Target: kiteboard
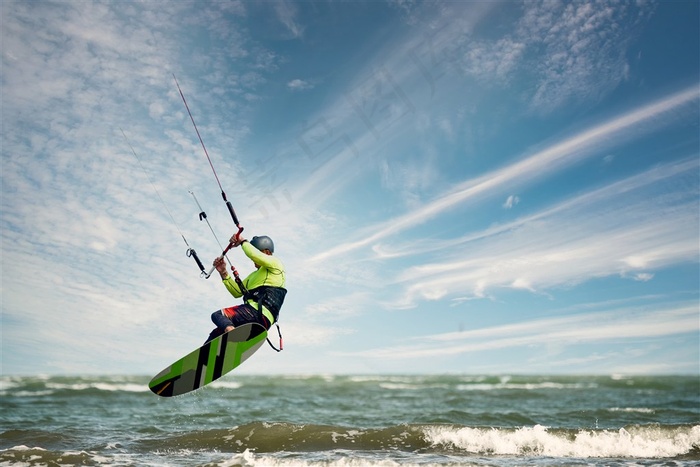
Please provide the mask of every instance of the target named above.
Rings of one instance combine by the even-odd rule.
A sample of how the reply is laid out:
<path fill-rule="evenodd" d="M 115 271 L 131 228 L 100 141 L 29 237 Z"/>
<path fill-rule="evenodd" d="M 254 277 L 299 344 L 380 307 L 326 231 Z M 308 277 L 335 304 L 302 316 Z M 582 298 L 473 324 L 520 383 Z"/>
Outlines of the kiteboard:
<path fill-rule="evenodd" d="M 153 377 L 149 384 L 150 390 L 157 395 L 164 397 L 178 396 L 192 391 L 211 383 L 227 373 L 237 367 L 255 353 L 266 340 L 267 332 L 264 327 L 256 323 L 249 323 L 237 327 L 230 331 L 208 342 L 172 364 Z"/>

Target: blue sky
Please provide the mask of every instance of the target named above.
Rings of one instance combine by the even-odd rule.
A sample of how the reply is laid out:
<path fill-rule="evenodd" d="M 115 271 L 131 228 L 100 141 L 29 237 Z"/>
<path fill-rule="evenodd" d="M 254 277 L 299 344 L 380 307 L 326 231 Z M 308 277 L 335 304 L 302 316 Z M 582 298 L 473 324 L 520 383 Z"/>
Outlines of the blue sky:
<path fill-rule="evenodd" d="M 0 3 L 2 27 L 2 374 L 106 373 L 153 374 L 202 342 L 212 327 L 210 313 L 236 303 L 217 279 L 200 279 L 180 232 L 208 266 L 220 250 L 189 192 L 194 191 L 221 240 L 235 231 L 173 79 L 176 74 L 223 186 L 249 236 L 269 234 L 288 270 L 288 295 L 280 320 L 286 347 L 280 355 L 266 348 L 239 369 L 242 374 L 427 373 L 697 374 L 700 366 L 699 312 L 700 36 L 698 2 L 293 2 L 4 2 Z M 238 249 L 228 257 L 246 275 L 252 266 Z"/>

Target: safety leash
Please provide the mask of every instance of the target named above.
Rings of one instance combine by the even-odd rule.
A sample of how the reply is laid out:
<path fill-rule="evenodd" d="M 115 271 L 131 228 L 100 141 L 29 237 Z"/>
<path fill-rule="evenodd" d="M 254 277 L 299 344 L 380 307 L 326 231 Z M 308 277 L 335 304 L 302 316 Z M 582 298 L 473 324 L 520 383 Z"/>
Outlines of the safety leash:
<path fill-rule="evenodd" d="M 281 352 L 283 349 L 283 340 L 279 325 L 276 322 L 275 325 L 277 328 L 278 333 L 279 337 L 279 348 L 275 347 L 270 340 L 268 336 L 267 340 L 268 344 L 277 352 Z"/>

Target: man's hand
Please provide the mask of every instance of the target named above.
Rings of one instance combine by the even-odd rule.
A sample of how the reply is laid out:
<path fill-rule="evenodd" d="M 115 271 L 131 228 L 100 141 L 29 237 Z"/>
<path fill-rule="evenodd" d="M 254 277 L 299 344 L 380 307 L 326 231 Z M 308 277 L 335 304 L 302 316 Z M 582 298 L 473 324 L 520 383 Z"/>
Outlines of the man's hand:
<path fill-rule="evenodd" d="M 238 232 L 231 237 L 230 242 L 234 247 L 241 245 L 244 241 L 245 243 L 246 239 L 242 237 L 242 232 Z"/>
<path fill-rule="evenodd" d="M 225 279 L 228 275 L 228 273 L 226 269 L 226 264 L 224 258 L 225 257 L 219 257 L 214 260 L 213 265 L 217 270 L 221 276 L 222 279 Z"/>

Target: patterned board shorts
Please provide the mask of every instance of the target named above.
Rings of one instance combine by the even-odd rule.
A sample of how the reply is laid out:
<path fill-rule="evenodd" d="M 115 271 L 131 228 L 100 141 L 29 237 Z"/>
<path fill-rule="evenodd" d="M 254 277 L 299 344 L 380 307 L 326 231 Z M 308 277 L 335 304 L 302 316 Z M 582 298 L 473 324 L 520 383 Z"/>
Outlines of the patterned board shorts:
<path fill-rule="evenodd" d="M 246 323 L 254 322 L 263 325 L 267 330 L 272 325 L 265 316 L 249 304 L 243 304 L 236 306 L 222 309 L 221 311 L 226 317 L 230 319 L 234 327 L 236 327 Z"/>

